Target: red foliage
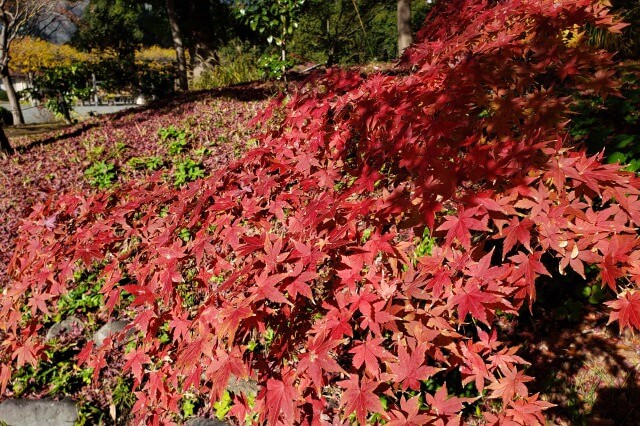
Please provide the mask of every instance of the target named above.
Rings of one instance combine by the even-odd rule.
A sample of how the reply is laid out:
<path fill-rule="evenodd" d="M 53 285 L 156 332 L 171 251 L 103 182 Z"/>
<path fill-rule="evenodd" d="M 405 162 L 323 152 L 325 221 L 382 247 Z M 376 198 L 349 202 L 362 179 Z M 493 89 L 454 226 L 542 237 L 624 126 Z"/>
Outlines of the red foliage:
<path fill-rule="evenodd" d="M 570 90 L 615 92 L 615 82 L 609 78 L 610 56 L 587 47 L 564 44 L 562 31 L 588 22 L 606 29 L 616 25 L 603 8 L 586 0 L 512 0 L 493 2 L 466 0 L 439 11 L 406 55 L 404 74 L 364 77 L 344 71 L 329 71 L 325 77 L 306 85 L 289 101 L 280 130 L 262 136 L 262 146 L 213 176 L 177 190 L 155 179 L 129 184 L 113 192 L 90 196 L 64 195 L 39 207 L 24 224 L 11 268 L 13 284 L 2 296 L 3 366 L 32 361 L 42 356 L 39 329 L 19 313 L 23 305 L 54 310 L 61 293 L 72 284 L 73 270 L 90 264 L 101 272 L 107 308 L 129 312 L 133 317 L 134 341 L 125 357 L 139 387 L 136 419 L 175 420 L 176 400 L 189 391 L 218 400 L 232 377 L 255 377 L 261 389 L 251 409 L 245 394 L 235 395 L 232 414 L 241 417 L 252 410 L 267 424 L 319 423 L 353 414 L 363 424 L 373 412 L 397 424 L 445 424 L 461 422 L 464 406 L 478 400 L 449 395 L 450 386 L 429 392 L 423 380 L 442 385 L 446 375 L 460 374 L 463 382 L 504 404 L 499 413 L 484 404 L 486 422 L 537 424 L 549 404 L 528 393 L 523 359 L 498 339 L 497 316 L 516 313 L 535 298 L 536 278 L 569 268 L 584 276 L 585 265 L 595 265 L 602 271 L 602 282 L 615 290 L 629 286 L 640 264 L 635 228 L 640 222 L 640 184 L 634 176 L 567 147 L 563 128 Z M 637 293 L 629 289 L 611 306 L 622 325 L 637 326 Z M 97 376 L 114 344 L 83 352 Z M 425 256 L 415 254 L 426 226 L 436 236 L 436 243 Z M 172 339 L 158 339 L 164 325 L 170 329 Z M 133 303 L 120 302 L 124 293 L 132 294 Z M 424 405 L 406 390 L 420 392 Z M 190 233 L 187 243 L 179 235 L 184 228 Z M 389 413 L 383 412 L 380 396 L 384 395 Z"/>
<path fill-rule="evenodd" d="M 102 160 L 114 163 L 119 170 L 119 182 L 142 178 L 145 172 L 126 166 L 131 157 L 161 156 L 167 158 L 166 147 L 158 141 L 158 130 L 172 125 L 188 131 L 193 137 L 190 155 L 199 148 L 207 147 L 210 152 L 203 159 L 205 169 L 211 170 L 227 163 L 234 155 L 233 143 L 242 149 L 251 132 L 246 123 L 268 102 L 264 100 L 252 102 L 232 99 L 256 92 L 256 88 L 240 87 L 223 91 L 214 91 L 185 96 L 162 103 L 158 103 L 143 111 L 133 110 L 97 119 L 93 122 L 85 122 L 72 127 L 59 134 L 38 135 L 36 140 L 26 137 L 13 138 L 12 143 L 18 147 L 17 153 L 10 157 L 0 157 L 0 275 L 0 285 L 7 282 L 6 269 L 11 257 L 20 219 L 27 216 L 34 204 L 45 201 L 51 194 L 80 189 L 86 192 L 93 191 L 83 173 L 93 162 Z M 263 98 L 276 89 L 265 88 L 263 97 L 257 92 L 252 97 Z M 219 139 L 226 139 L 227 143 L 219 143 Z M 117 149 L 119 143 L 124 145 Z"/>

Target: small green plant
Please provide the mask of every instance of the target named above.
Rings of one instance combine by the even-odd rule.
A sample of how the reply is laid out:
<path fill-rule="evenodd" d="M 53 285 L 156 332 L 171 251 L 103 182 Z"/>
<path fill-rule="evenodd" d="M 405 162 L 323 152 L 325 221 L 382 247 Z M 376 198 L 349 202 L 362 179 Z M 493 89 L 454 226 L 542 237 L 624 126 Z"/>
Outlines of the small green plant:
<path fill-rule="evenodd" d="M 83 140 L 82 144 L 86 151 L 86 156 L 88 161 L 94 162 L 104 158 L 105 149 L 103 145 L 95 143 L 92 139 Z"/>
<path fill-rule="evenodd" d="M 431 255 L 433 249 L 436 245 L 436 239 L 431 236 L 429 228 L 425 228 L 423 232 L 422 238 L 416 246 L 414 253 L 415 259 L 420 258 L 426 255 Z"/>
<path fill-rule="evenodd" d="M 228 391 L 225 391 L 221 399 L 215 403 L 213 406 L 215 410 L 217 419 L 221 421 L 225 420 L 227 414 L 230 410 L 232 406 L 232 400 Z"/>
<path fill-rule="evenodd" d="M 181 229 L 178 235 L 184 242 L 188 242 L 191 238 L 191 234 L 188 228 L 185 228 Z"/>
<path fill-rule="evenodd" d="M 117 141 L 114 146 L 112 155 L 116 158 L 120 158 L 123 155 L 127 148 L 126 144 L 120 141 Z"/>
<path fill-rule="evenodd" d="M 186 159 L 178 163 L 177 163 L 175 171 L 173 176 L 174 178 L 174 183 L 176 186 L 180 186 L 188 182 L 194 181 L 205 176 L 205 170 L 202 164 L 196 162 L 189 158 Z"/>
<path fill-rule="evenodd" d="M 103 284 L 102 280 L 97 280 L 98 272 L 78 271 L 74 273 L 74 286 L 70 291 L 60 297 L 57 312 L 53 319 L 57 322 L 69 316 L 80 314 L 87 314 L 95 311 L 103 305 L 103 297 L 100 291 Z"/>
<path fill-rule="evenodd" d="M 178 155 L 185 151 L 189 145 L 188 134 L 185 129 L 180 129 L 172 125 L 170 127 L 164 128 L 159 129 L 158 134 L 160 138 L 160 141 L 166 144 L 168 153 L 173 156 Z"/>
<path fill-rule="evenodd" d="M 144 169 L 152 171 L 159 170 L 164 164 L 162 158 L 158 156 L 150 156 L 148 157 L 134 157 L 129 160 L 128 164 L 131 168 L 141 170 L 139 169 Z"/>
<path fill-rule="evenodd" d="M 99 188 L 104 189 L 111 187 L 117 179 L 117 170 L 115 164 L 102 161 L 93 164 L 87 169 L 85 170 L 84 175 L 88 180 L 90 184 Z"/>
<path fill-rule="evenodd" d="M 194 154 L 198 157 L 204 157 L 210 154 L 211 152 L 211 150 L 207 147 L 201 147 L 199 148 L 194 150 Z"/>

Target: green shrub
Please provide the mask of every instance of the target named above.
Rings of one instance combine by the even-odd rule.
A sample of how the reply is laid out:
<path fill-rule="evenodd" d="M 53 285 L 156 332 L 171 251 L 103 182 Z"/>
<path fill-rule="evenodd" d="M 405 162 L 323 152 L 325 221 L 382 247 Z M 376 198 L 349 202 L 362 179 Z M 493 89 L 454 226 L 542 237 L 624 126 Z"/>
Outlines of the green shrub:
<path fill-rule="evenodd" d="M 192 81 L 191 86 L 195 90 L 208 89 L 257 80 L 261 78 L 262 72 L 258 66 L 260 55 L 258 49 L 247 44 L 235 41 L 220 49 L 219 53 L 220 64 L 214 68 L 206 71 Z"/>

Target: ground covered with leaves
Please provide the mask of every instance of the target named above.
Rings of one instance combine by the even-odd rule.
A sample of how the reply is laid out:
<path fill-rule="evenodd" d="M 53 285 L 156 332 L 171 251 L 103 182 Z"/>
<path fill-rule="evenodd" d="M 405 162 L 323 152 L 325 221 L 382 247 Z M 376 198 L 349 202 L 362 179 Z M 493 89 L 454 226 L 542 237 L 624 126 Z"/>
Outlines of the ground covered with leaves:
<path fill-rule="evenodd" d="M 17 150 L 16 156 L 0 158 L 0 281 L 6 281 L 6 267 L 11 256 L 20 219 L 26 217 L 34 204 L 45 200 L 53 194 L 74 190 L 90 192 L 111 187 L 158 172 L 163 172 L 170 181 L 186 181 L 207 175 L 214 169 L 241 155 L 247 148 L 256 145 L 251 135 L 256 130 L 247 124 L 277 90 L 274 85 L 253 85 L 229 89 L 191 94 L 153 105 L 141 111 L 131 111 L 98 118 L 68 127 L 56 128 L 38 126 L 34 135 L 11 137 L 16 132 L 9 128 L 7 132 Z M 30 133 L 17 128 L 18 134 Z"/>

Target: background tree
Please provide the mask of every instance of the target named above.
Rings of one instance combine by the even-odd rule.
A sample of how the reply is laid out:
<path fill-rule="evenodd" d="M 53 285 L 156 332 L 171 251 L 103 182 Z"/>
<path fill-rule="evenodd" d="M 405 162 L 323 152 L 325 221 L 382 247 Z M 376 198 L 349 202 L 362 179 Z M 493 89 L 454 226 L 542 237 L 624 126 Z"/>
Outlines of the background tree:
<path fill-rule="evenodd" d="M 383 61 L 391 61 L 397 57 L 397 7 L 396 2 L 372 0 L 311 0 L 306 2 L 300 18 L 299 30 L 295 32 L 291 45 L 292 53 L 306 60 L 318 63 L 325 63 L 329 66 L 336 64 L 347 64 Z M 418 2 L 411 9 L 411 28 L 420 28 L 431 6 L 424 2 Z"/>
<path fill-rule="evenodd" d="M 401 56 L 404 51 L 413 41 L 413 35 L 411 27 L 411 0 L 397 0 L 397 17 L 398 39 L 398 56 Z"/>
<path fill-rule="evenodd" d="M 77 50 L 69 45 L 60 45 L 40 39 L 29 37 L 24 37 L 17 40 L 13 43 L 11 57 L 11 70 L 27 74 L 33 73 L 45 68 L 49 68 L 57 66 L 68 66 L 75 62 L 81 62 L 93 60 L 91 55 Z"/>
<path fill-rule="evenodd" d="M 168 18 L 171 30 L 172 38 L 178 66 L 178 70 L 179 86 L 181 90 L 188 90 L 188 79 L 187 64 L 182 31 L 174 1 L 175 0 L 166 0 L 166 6 Z"/>
<path fill-rule="evenodd" d="M 139 19 L 144 6 L 131 0 L 91 0 L 78 23 L 78 29 L 73 38 L 72 43 L 81 50 L 88 51 L 96 50 L 126 60 L 133 60 L 136 50 L 143 40 L 143 32 L 140 26 Z"/>
<path fill-rule="evenodd" d="M 19 98 L 15 90 L 9 69 L 11 57 L 10 53 L 11 45 L 18 37 L 27 33 L 34 27 L 34 23 L 40 18 L 52 12 L 57 6 L 57 2 L 49 0 L 0 0 L 0 75 L 10 103 L 14 120 L 14 124 L 24 124 L 24 118 L 20 107 Z"/>
<path fill-rule="evenodd" d="M 71 116 L 72 106 L 77 98 L 88 99 L 92 89 L 89 85 L 91 71 L 86 64 L 79 63 L 68 66 L 61 65 L 42 69 L 39 74 L 34 77 L 32 90 L 33 96 L 44 102 L 45 107 L 64 119 L 66 124 L 74 123 Z"/>
<path fill-rule="evenodd" d="M 331 66 L 336 63 L 353 60 L 357 61 L 367 49 L 367 31 L 363 19 L 375 4 L 383 5 L 381 2 L 345 0 L 313 0 L 307 2 L 300 18 L 300 30 L 294 38 L 296 52 L 309 59 Z"/>
<path fill-rule="evenodd" d="M 228 40 L 228 30 L 232 19 L 230 6 L 227 2 L 218 0 L 194 0 L 187 2 L 180 2 L 178 8 L 178 15 L 182 22 L 186 44 L 189 55 L 192 74 L 196 78 L 205 70 L 219 63 L 217 51 L 224 42 Z"/>
<path fill-rule="evenodd" d="M 246 20 L 254 31 L 257 31 L 265 36 L 266 40 L 269 44 L 275 44 L 280 49 L 279 60 L 275 61 L 276 65 L 283 73 L 286 68 L 288 61 L 287 52 L 288 44 L 292 37 L 295 28 L 297 28 L 301 10 L 306 0 L 256 0 L 239 4 L 239 10 L 240 16 Z"/>

